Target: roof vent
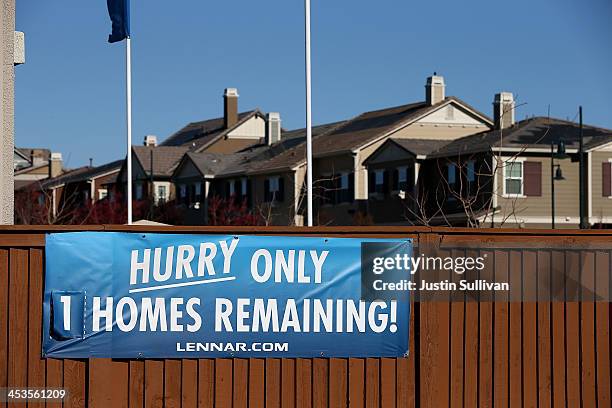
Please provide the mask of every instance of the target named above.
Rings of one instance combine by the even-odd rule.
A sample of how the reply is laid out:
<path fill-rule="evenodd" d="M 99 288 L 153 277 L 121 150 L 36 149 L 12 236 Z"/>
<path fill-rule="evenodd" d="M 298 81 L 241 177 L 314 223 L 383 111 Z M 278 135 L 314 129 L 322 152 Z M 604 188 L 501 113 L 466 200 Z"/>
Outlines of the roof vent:
<path fill-rule="evenodd" d="M 269 146 L 280 141 L 281 139 L 281 124 L 280 113 L 276 112 L 270 112 L 267 116 L 266 141 Z"/>

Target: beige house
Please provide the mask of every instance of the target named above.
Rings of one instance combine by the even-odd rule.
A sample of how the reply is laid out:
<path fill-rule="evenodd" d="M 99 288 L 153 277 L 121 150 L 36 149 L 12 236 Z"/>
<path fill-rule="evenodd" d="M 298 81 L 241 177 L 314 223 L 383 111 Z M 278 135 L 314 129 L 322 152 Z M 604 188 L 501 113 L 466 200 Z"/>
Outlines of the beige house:
<path fill-rule="evenodd" d="M 18 190 L 35 182 L 51 177 L 58 177 L 63 171 L 63 163 L 61 153 L 51 153 L 48 149 L 36 148 L 15 148 L 13 159 L 15 190 Z"/>
<path fill-rule="evenodd" d="M 554 228 L 576 228 L 580 226 L 579 190 L 579 157 L 578 153 L 580 129 L 577 123 L 550 118 L 536 117 L 515 123 L 513 117 L 502 115 L 495 120 L 495 130 L 465 137 L 422 151 L 419 159 L 418 147 L 402 141 L 393 140 L 382 146 L 367 162 L 370 171 L 390 171 L 394 169 L 419 167 L 421 176 L 412 192 L 407 190 L 401 200 L 393 196 L 385 196 L 385 206 L 370 201 L 370 211 L 375 221 L 382 220 L 392 223 L 414 223 L 435 225 L 538 228 L 550 228 L 553 224 L 553 182 L 554 186 Z M 609 226 L 612 212 L 610 169 L 612 158 L 612 131 L 591 126 L 583 126 L 585 174 L 584 184 L 585 190 L 584 213 L 589 226 Z M 496 96 L 496 101 L 504 100 L 507 105 L 505 111 L 513 112 L 512 94 L 504 93 Z M 565 156 L 558 152 L 560 142 L 565 149 Z M 402 210 L 389 211 L 391 203 Z"/>

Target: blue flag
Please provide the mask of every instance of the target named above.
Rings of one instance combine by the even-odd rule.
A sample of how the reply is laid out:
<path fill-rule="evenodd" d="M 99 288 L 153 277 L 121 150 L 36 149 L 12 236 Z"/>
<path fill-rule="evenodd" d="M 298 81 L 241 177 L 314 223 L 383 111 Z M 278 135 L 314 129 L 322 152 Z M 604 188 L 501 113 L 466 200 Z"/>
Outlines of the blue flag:
<path fill-rule="evenodd" d="M 107 5 L 109 14 L 112 24 L 112 32 L 109 36 L 108 41 L 110 43 L 118 42 L 129 37 L 130 33 L 129 0 L 107 0 Z"/>

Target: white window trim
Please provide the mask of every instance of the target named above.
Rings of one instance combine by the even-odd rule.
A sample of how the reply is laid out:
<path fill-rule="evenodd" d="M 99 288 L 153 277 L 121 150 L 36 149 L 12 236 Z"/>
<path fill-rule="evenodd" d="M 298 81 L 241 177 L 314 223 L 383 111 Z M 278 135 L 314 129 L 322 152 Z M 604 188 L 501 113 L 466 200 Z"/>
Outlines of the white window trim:
<path fill-rule="evenodd" d="M 524 194 L 524 179 L 525 175 L 524 170 L 524 163 L 526 159 L 521 157 L 517 157 L 511 161 L 503 161 L 503 164 L 501 168 L 502 174 L 503 193 L 502 196 L 504 198 L 524 198 L 528 197 Z M 521 189 L 522 193 L 518 194 L 508 193 L 506 191 L 506 178 L 505 171 L 506 165 L 512 162 L 521 162 Z"/>

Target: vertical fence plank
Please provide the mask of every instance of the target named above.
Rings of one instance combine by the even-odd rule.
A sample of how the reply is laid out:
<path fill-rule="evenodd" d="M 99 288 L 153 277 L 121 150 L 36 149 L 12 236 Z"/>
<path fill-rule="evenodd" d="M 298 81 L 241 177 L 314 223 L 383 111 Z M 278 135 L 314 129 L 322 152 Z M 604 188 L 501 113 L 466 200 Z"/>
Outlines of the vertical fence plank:
<path fill-rule="evenodd" d="M 550 408 L 552 405 L 552 375 L 551 371 L 552 365 L 551 311 L 551 296 L 550 292 L 551 282 L 551 255 L 549 251 L 543 250 L 537 251 L 537 276 L 538 302 L 536 306 L 537 310 L 537 347 L 538 369 L 538 403 L 540 408 Z"/>
<path fill-rule="evenodd" d="M 42 249 L 30 249 L 29 272 L 29 302 L 28 319 L 30 323 L 28 334 L 28 387 L 45 387 L 45 374 L 46 368 L 45 361 L 41 356 L 42 322 L 43 275 L 43 256 Z M 28 403 L 30 407 L 44 407 L 44 401 L 32 402 Z"/>
<path fill-rule="evenodd" d="M 365 391 L 364 387 L 365 375 L 365 363 L 364 359 L 350 358 L 348 367 L 349 373 L 348 372 L 349 378 L 348 384 L 349 406 L 351 408 L 363 408 L 365 403 Z"/>
<path fill-rule="evenodd" d="M 180 408 L 181 400 L 181 360 L 167 359 L 164 362 L 164 408 Z"/>
<path fill-rule="evenodd" d="M 415 370 L 415 361 L 418 356 L 416 355 L 415 344 L 415 327 L 414 329 L 415 315 L 417 312 L 416 303 L 411 301 L 411 309 L 409 325 L 409 348 L 407 358 L 398 359 L 397 368 L 397 407 L 412 407 L 416 406 L 415 397 L 416 399 L 415 393 L 416 389 L 415 384 L 415 379 L 416 375 Z"/>
<path fill-rule="evenodd" d="M 565 305 L 562 301 L 564 294 L 563 289 L 565 285 L 564 279 L 565 271 L 565 257 L 563 251 L 551 251 L 551 280 L 554 291 L 550 294 L 556 296 L 555 299 L 559 299 L 551 305 L 552 318 L 552 368 L 551 372 L 552 376 L 552 395 L 554 407 L 561 407 L 566 405 L 566 393 L 565 389 L 566 383 L 566 373 L 565 360 L 566 356 L 565 347 Z M 560 288 L 561 292 L 556 291 Z"/>
<path fill-rule="evenodd" d="M 145 365 L 145 361 L 129 361 L 129 408 L 144 408 L 144 394 L 145 380 L 144 375 Z"/>
<path fill-rule="evenodd" d="M 610 310 L 612 304 L 607 301 L 610 299 L 610 282 L 612 275 L 611 260 L 609 251 L 597 251 L 595 260 L 596 284 L 597 291 L 600 301 L 595 304 L 595 323 L 596 333 L 595 337 L 596 343 L 596 367 L 597 401 L 599 407 L 612 406 L 612 400 L 611 395 L 612 384 L 610 376 L 610 367 L 612 364 L 610 357 L 611 336 L 610 329 Z"/>
<path fill-rule="evenodd" d="M 329 406 L 335 408 L 347 406 L 347 394 L 348 390 L 347 383 L 348 371 L 346 359 L 332 358 L 329 363 Z"/>
<path fill-rule="evenodd" d="M 299 408 L 308 408 L 312 407 L 312 360 L 300 358 L 296 360 L 296 406 Z"/>
<path fill-rule="evenodd" d="M 533 407 L 538 406 L 538 377 L 537 354 L 537 305 L 535 301 L 537 297 L 537 251 L 523 251 L 522 264 L 523 288 L 523 301 L 522 344 L 523 352 L 522 359 L 523 397 L 522 406 Z"/>
<path fill-rule="evenodd" d="M 8 357 L 8 386 L 24 388 L 27 386 L 27 358 L 28 336 L 28 250 L 20 249 L 10 249 L 10 254 L 9 267 L 10 271 L 9 282 L 9 297 L 8 330 L 9 334 Z M 16 407 L 25 406 L 25 403 L 14 403 Z"/>
<path fill-rule="evenodd" d="M 8 359 L 8 320 L 9 298 L 9 251 L 5 249 L 0 248 L 0 361 L 2 365 L 0 368 L 0 387 L 6 387 L 8 384 L 8 367 L 7 363 Z M 0 402 L 0 407 L 5 408 L 8 404 L 5 402 Z"/>
<path fill-rule="evenodd" d="M 462 407 L 464 400 L 463 389 L 464 381 L 464 331 L 465 303 L 456 301 L 453 301 L 450 306 L 451 310 L 450 321 L 450 362 L 449 367 L 450 373 L 450 393 L 449 397 L 450 407 Z"/>
<path fill-rule="evenodd" d="M 181 371 L 181 408 L 194 408 L 197 406 L 198 386 L 198 361 L 193 359 L 183 359 L 181 362 L 182 373 Z"/>
<path fill-rule="evenodd" d="M 164 361 L 160 360 L 145 360 L 145 374 L 144 393 L 145 407 L 163 407 L 164 401 Z"/>
<path fill-rule="evenodd" d="M 129 367 L 127 361 L 123 361 L 113 360 L 109 358 L 96 358 L 89 360 L 88 368 L 89 370 L 89 382 L 88 386 L 89 392 L 89 402 L 91 407 L 102 407 L 111 406 L 119 408 L 128 408 L 129 390 L 128 391 L 129 382 Z M 64 364 L 64 374 L 67 371 L 66 362 Z"/>
<path fill-rule="evenodd" d="M 328 407 L 328 382 L 329 378 L 328 365 L 328 359 L 318 358 L 313 359 L 313 381 L 313 406 L 318 408 Z"/>
<path fill-rule="evenodd" d="M 508 294 L 495 293 L 495 298 L 493 319 L 494 325 L 493 362 L 493 402 L 495 407 L 508 407 L 509 401 L 509 304 L 505 302 L 509 300 Z M 509 255 L 506 251 L 500 250 L 496 250 L 494 255 L 495 269 L 496 282 L 509 282 Z"/>
<path fill-rule="evenodd" d="M 522 407 L 522 382 L 523 378 L 522 365 L 522 315 L 523 313 L 521 300 L 522 284 L 522 251 L 512 250 L 509 255 L 509 277 L 510 287 L 513 294 L 509 308 L 509 340 L 509 401 L 510 407 Z"/>
<path fill-rule="evenodd" d="M 58 388 L 63 386 L 63 360 L 53 359 L 47 358 L 46 363 L 46 388 Z M 46 408 L 62 408 L 62 402 L 60 401 L 46 401 Z"/>
<path fill-rule="evenodd" d="M 493 406 L 493 305 L 491 296 L 481 295 L 481 300 L 478 306 L 479 310 L 479 328 L 478 341 L 479 345 L 478 366 L 478 406 L 490 407 Z M 485 263 L 486 267 L 480 273 L 480 278 L 489 281 L 495 281 L 495 273 L 494 252 L 490 250 L 482 250 L 479 255 L 486 259 Z"/>
<path fill-rule="evenodd" d="M 479 311 L 478 313 L 479 304 L 473 298 L 469 298 L 472 299 L 465 304 L 465 322 L 464 333 L 465 333 L 463 345 L 464 351 L 464 375 L 463 406 L 478 406 L 478 378 L 479 334 Z M 465 256 L 476 258 L 480 256 L 478 250 L 467 250 Z M 475 279 L 482 279 L 478 271 L 465 272 Z"/>
<path fill-rule="evenodd" d="M 380 360 L 376 358 L 367 358 L 365 365 L 365 404 L 366 408 L 374 408 L 380 406 Z"/>
<path fill-rule="evenodd" d="M 259 359 L 251 358 L 249 361 L 249 408 L 260 408 L 264 407 L 265 399 L 265 359 Z"/>
<path fill-rule="evenodd" d="M 582 383 L 582 403 L 584 407 L 593 406 L 597 406 L 596 397 L 596 386 L 595 349 L 595 310 L 594 306 L 595 294 L 595 253 L 592 251 L 581 251 L 581 289 L 582 289 L 580 309 L 580 344 L 581 348 L 580 352 L 582 357 L 580 374 Z"/>
<path fill-rule="evenodd" d="M 381 387 L 380 391 L 381 395 L 381 407 L 386 408 L 392 408 L 396 406 L 396 359 L 392 358 L 382 358 L 380 364 L 380 381 Z"/>
<path fill-rule="evenodd" d="M 265 375 L 265 400 L 266 408 L 275 408 L 280 407 L 281 381 L 280 359 L 274 358 L 266 358 Z"/>
<path fill-rule="evenodd" d="M 65 359 L 64 362 L 64 369 L 63 376 L 64 374 L 63 386 L 68 390 L 68 398 L 65 399 L 63 404 L 64 408 L 75 407 L 84 407 L 86 404 L 86 392 L 87 384 L 85 384 L 87 368 L 87 363 L 82 360 Z"/>
<path fill-rule="evenodd" d="M 198 362 L 198 407 L 203 408 L 212 407 L 214 404 L 214 397 L 215 393 L 214 388 L 214 383 L 215 361 L 212 359 L 200 359 Z"/>
<path fill-rule="evenodd" d="M 281 406 L 284 408 L 291 407 L 295 407 L 296 401 L 295 399 L 296 391 L 295 360 L 285 358 L 281 360 Z"/>
<path fill-rule="evenodd" d="M 567 402 L 568 406 L 580 406 L 580 402 L 582 397 L 582 385 L 580 375 L 580 302 L 572 301 L 566 303 L 566 382 L 566 386 Z M 579 289 L 580 255 L 579 251 L 566 251 L 566 289 L 569 299 L 575 298 L 576 292 Z"/>
<path fill-rule="evenodd" d="M 232 408 L 232 359 L 220 358 L 215 360 L 215 407 L 222 408 Z"/>
<path fill-rule="evenodd" d="M 233 360 L 233 408 L 246 408 L 248 405 L 249 361 L 250 360 L 237 358 Z"/>

